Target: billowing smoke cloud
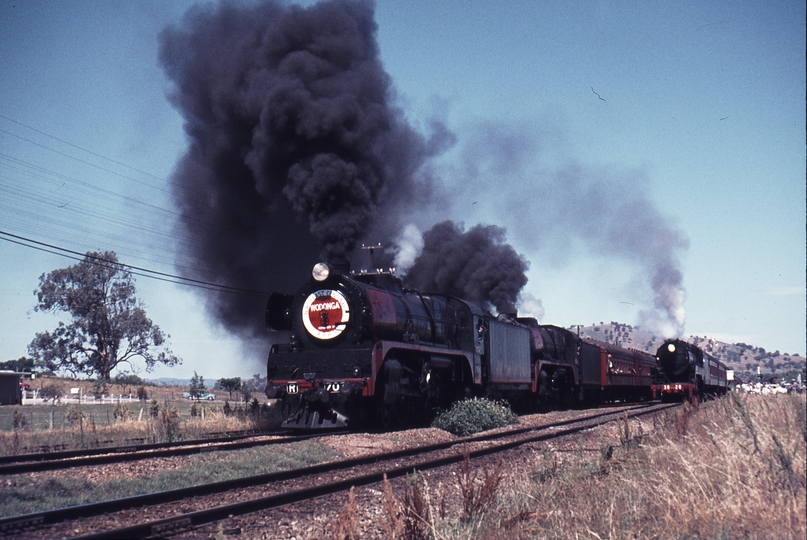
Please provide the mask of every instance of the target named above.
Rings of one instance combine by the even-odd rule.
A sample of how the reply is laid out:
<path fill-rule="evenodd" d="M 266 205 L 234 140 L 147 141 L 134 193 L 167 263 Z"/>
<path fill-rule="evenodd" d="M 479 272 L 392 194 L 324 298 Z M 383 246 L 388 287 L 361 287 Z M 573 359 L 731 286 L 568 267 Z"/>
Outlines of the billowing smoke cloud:
<path fill-rule="evenodd" d="M 445 220 L 423 234 L 424 245 L 421 253 L 404 278 L 405 284 L 420 291 L 445 293 L 486 305 L 491 304 L 501 313 L 515 312 L 515 306 L 519 293 L 528 280 L 525 273 L 529 265 L 510 245 L 504 243 L 504 228 L 478 225 L 464 233 L 463 226 Z"/>
<path fill-rule="evenodd" d="M 565 204 L 560 201 L 552 215 L 555 226 L 565 228 L 585 241 L 591 251 L 632 261 L 641 270 L 652 291 L 651 305 L 655 310 L 643 310 L 640 314 L 640 325 L 665 337 L 682 335 L 685 321 L 683 275 L 680 269 L 680 253 L 688 247 L 688 240 L 651 201 L 646 192 L 646 177 L 637 171 L 603 170 L 595 171 L 578 166 L 569 166 L 558 173 L 550 181 L 560 193 L 565 193 Z"/>
<path fill-rule="evenodd" d="M 582 247 L 586 252 L 627 261 L 634 266 L 651 293 L 649 309 L 641 311 L 638 323 L 649 330 L 666 337 L 682 335 L 685 321 L 683 275 L 681 271 L 681 255 L 688 247 L 688 239 L 650 199 L 647 176 L 640 170 L 611 167 L 595 168 L 560 158 L 566 164 L 554 165 L 545 163 L 559 158 L 542 149 L 556 143 L 547 123 L 540 134 L 524 126 L 507 126 L 488 123 L 466 131 L 471 134 L 460 152 L 460 169 L 446 172 L 445 177 L 452 176 L 465 193 L 457 203 L 467 209 L 485 206 L 480 211 L 502 217 L 500 222 L 511 230 L 518 245 L 525 246 L 533 259 L 540 257 L 561 266 Z"/>
<path fill-rule="evenodd" d="M 654 292 L 653 305 L 658 311 L 644 310 L 640 312 L 640 325 L 655 333 L 667 338 L 678 337 L 682 336 L 686 317 L 683 305 L 686 295 L 682 282 L 683 278 L 682 274 L 678 268 L 678 260 L 672 256 L 658 262 L 652 280 L 652 287 Z M 683 244 L 667 246 L 672 251 L 683 246 Z M 660 317 L 659 312 L 663 313 L 667 317 Z"/>
<path fill-rule="evenodd" d="M 430 194 L 430 186 L 417 173 L 426 159 L 452 142 L 453 135 L 435 124 L 430 140 L 412 130 L 392 102 L 390 80 L 379 59 L 372 5 L 368 2 L 336 0 L 305 8 L 272 2 L 242 8 L 227 4 L 191 8 L 180 26 L 167 28 L 161 35 L 160 61 L 173 86 L 169 99 L 183 116 L 190 146 L 175 170 L 173 191 L 183 216 L 181 225 L 190 240 L 178 263 L 186 275 L 253 291 L 294 290 L 319 257 L 332 262 L 346 262 L 366 230 L 383 233 L 400 229 L 397 216 Z M 261 331 L 261 296 L 213 293 L 208 297 L 216 316 L 229 328 L 247 335 Z"/>
<path fill-rule="evenodd" d="M 189 148 L 176 167 L 172 187 L 187 239 L 177 264 L 184 275 L 248 290 L 293 292 L 318 259 L 344 263 L 360 241 L 399 246 L 394 253 L 381 254 L 406 272 L 407 283 L 420 289 L 451 294 L 493 305 L 501 312 L 513 311 L 526 280 L 527 262 L 503 241 L 504 228 L 477 226 L 464 233 L 462 226 L 444 221 L 425 233 L 420 247 L 416 229 L 402 232 L 403 217 L 424 229 L 438 219 L 428 219 L 429 202 L 442 201 L 434 213 L 444 220 L 450 199 L 467 221 L 470 210 L 488 206 L 479 221 L 505 224 L 516 242 L 536 253 L 556 257 L 580 239 L 590 250 L 628 259 L 644 270 L 655 297 L 645 319 L 673 334 L 682 330 L 684 293 L 678 257 L 687 240 L 652 206 L 639 178 L 572 165 L 550 173 L 545 166 L 529 171 L 540 144 L 517 129 L 489 125 L 475 131 L 459 157 L 463 168 L 456 177 L 462 184 L 447 197 L 432 181 L 431 158 L 451 147 L 457 138 L 437 121 L 426 135 L 413 131 L 395 104 L 391 82 L 380 62 L 371 2 L 332 0 L 304 8 L 271 1 L 244 8 L 225 3 L 191 8 L 180 25 L 166 29 L 161 36 L 160 59 L 172 86 L 170 99 L 184 118 Z M 211 293 L 209 308 L 226 327 L 245 336 L 261 336 L 264 295 Z M 523 297 L 520 302 L 541 312 L 540 301 Z"/>

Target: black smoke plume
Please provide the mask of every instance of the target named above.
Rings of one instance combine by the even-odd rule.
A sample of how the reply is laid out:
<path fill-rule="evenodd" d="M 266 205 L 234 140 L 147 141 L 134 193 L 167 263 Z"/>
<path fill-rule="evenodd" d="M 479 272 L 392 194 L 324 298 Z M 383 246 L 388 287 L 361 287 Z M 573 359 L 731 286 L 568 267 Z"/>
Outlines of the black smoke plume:
<path fill-rule="evenodd" d="M 294 291 L 318 259 L 344 263 L 369 229 L 376 234 L 391 234 L 398 226 L 398 215 L 430 194 L 430 186 L 417 173 L 427 158 L 451 142 L 451 134 L 438 126 L 430 140 L 415 132 L 405 121 L 400 110 L 394 106 L 390 80 L 379 59 L 373 8 L 369 2 L 337 0 L 302 8 L 269 1 L 249 8 L 225 4 L 191 8 L 180 25 L 167 28 L 160 36 L 160 61 L 173 86 L 169 98 L 183 116 L 189 146 L 173 174 L 173 193 L 182 215 L 181 226 L 189 239 L 178 264 L 186 275 L 245 289 Z M 262 296 L 210 293 L 210 307 L 225 326 L 244 335 L 258 335 L 261 330 Z"/>
<path fill-rule="evenodd" d="M 407 273 L 404 280 L 407 285 L 420 291 L 439 292 L 470 300 L 485 306 L 491 304 L 501 313 L 515 313 L 519 293 L 527 281 L 526 272 L 529 265 L 512 247 L 504 242 L 504 229 L 499 227 L 478 225 L 464 233 L 463 226 L 445 220 L 423 234 L 423 247 L 421 253 Z"/>

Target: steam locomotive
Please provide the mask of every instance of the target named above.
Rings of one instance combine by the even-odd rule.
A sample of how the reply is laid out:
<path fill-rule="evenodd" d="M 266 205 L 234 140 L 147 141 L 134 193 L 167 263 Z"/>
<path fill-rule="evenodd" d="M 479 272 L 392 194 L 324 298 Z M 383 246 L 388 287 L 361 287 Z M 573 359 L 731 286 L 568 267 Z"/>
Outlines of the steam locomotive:
<path fill-rule="evenodd" d="M 273 293 L 266 304 L 266 325 L 274 334 L 267 362 L 267 398 L 278 400 L 285 418 L 284 427 L 313 429 L 338 427 L 401 426 L 428 421 L 436 410 L 448 408 L 453 401 L 476 396 L 508 400 L 516 410 L 619 400 L 654 399 L 658 363 L 653 355 L 586 339 L 558 326 L 541 325 L 533 318 L 519 318 L 514 315 L 493 315 L 477 304 L 454 297 L 405 289 L 397 276 L 384 272 L 351 274 L 321 262 L 314 266 L 311 278 L 294 294 Z"/>
<path fill-rule="evenodd" d="M 723 395 L 728 391 L 727 372 L 726 366 L 698 347 L 681 340 L 668 340 L 658 348 L 656 355 L 659 362 L 661 380 L 658 386 L 658 391 L 663 401 L 675 398 L 701 398 L 708 395 Z"/>

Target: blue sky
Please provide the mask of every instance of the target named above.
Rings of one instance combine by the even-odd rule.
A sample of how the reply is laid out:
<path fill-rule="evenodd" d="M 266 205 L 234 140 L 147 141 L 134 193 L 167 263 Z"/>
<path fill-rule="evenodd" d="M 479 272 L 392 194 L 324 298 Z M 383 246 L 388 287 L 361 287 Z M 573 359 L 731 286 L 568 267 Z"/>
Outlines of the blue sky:
<path fill-rule="evenodd" d="M 395 88 L 397 102 L 414 128 L 425 131 L 433 118 L 441 119 L 457 137 L 456 145 L 429 164 L 440 183 L 452 196 L 451 204 L 419 217 L 421 229 L 429 218 L 504 226 L 508 241 L 531 262 L 526 292 L 543 303 L 543 322 L 565 326 L 615 320 L 633 325 L 651 300 L 643 265 L 566 231 L 571 223 L 548 208 L 560 200 L 587 204 L 575 190 L 545 181 L 573 168 L 593 185 L 620 186 L 640 195 L 689 242 L 680 257 L 686 298 L 686 335 L 705 335 L 805 355 L 805 7 L 803 2 L 379 2 L 375 5 L 380 55 Z M 125 263 L 173 274 L 177 237 L 167 182 L 186 145 L 180 116 L 165 97 L 170 86 L 158 62 L 158 33 L 169 24 L 178 24 L 191 2 L 0 2 L 0 230 L 80 252 L 112 248 Z M 195 370 L 210 380 L 263 372 L 263 358 L 206 317 L 205 302 L 195 289 L 139 277 L 138 293 L 152 319 L 171 335 L 172 349 L 185 360 L 182 367 L 156 370 L 155 376 L 191 376 Z M 3 241 L 0 250 L 0 361 L 21 357 L 36 332 L 54 327 L 59 317 L 33 312 L 39 275 L 75 261 Z"/>

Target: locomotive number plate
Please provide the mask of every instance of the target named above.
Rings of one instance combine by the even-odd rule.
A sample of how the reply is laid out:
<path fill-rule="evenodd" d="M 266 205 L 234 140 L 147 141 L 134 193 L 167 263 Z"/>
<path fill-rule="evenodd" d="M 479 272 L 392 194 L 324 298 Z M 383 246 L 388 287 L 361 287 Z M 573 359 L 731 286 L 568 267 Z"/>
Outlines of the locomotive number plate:
<path fill-rule="evenodd" d="M 287 386 L 287 393 L 290 394 L 298 394 L 299 391 L 299 387 L 297 383 L 289 383 Z"/>
<path fill-rule="evenodd" d="M 329 382 L 324 384 L 324 386 L 325 390 L 331 393 L 338 393 L 341 391 L 342 383 L 338 382 Z"/>

